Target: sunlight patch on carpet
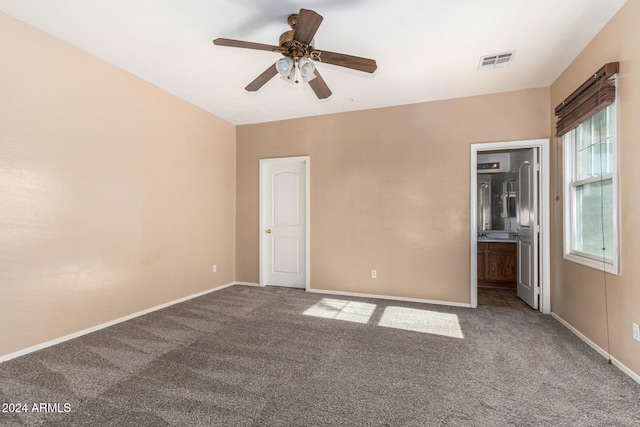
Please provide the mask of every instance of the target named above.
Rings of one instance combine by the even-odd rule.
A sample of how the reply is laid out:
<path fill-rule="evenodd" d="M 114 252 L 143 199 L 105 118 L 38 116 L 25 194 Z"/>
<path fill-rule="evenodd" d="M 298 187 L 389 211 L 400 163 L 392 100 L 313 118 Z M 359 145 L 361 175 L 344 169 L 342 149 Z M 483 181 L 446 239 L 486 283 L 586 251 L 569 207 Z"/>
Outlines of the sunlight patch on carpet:
<path fill-rule="evenodd" d="M 439 312 L 409 308 L 389 306 L 385 308 L 384 312 L 377 326 L 387 327 L 411 331 L 438 335 L 462 339 L 464 338 L 457 314 Z"/>
<path fill-rule="evenodd" d="M 335 299 L 323 298 L 323 299 L 305 311 L 304 315 L 330 319 L 340 320 L 366 324 L 369 320 L 376 308 L 376 304 L 366 303 L 354 301 L 350 301 Z"/>

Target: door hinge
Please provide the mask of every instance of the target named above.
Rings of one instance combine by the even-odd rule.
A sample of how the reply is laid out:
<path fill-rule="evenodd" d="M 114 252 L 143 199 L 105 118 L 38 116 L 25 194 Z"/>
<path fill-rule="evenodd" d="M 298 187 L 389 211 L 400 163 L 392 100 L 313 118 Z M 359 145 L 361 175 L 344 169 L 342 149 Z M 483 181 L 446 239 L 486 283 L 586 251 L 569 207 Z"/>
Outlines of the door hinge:
<path fill-rule="evenodd" d="M 535 225 L 534 230 L 535 228 L 535 232 L 540 233 L 540 225 Z"/>
<path fill-rule="evenodd" d="M 535 170 L 539 172 L 541 169 L 540 163 L 537 163 L 535 166 Z"/>

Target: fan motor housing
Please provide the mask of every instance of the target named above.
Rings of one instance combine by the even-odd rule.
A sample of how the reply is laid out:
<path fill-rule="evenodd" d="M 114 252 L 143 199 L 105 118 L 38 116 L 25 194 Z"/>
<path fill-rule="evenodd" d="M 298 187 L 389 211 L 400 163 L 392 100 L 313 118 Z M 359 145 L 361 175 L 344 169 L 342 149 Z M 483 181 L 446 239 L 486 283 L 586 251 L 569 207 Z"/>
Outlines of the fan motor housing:
<path fill-rule="evenodd" d="M 313 51 L 313 45 L 304 45 L 294 39 L 294 30 L 290 30 L 281 34 L 279 41 L 279 47 L 278 51 L 284 55 L 289 56 L 297 60 L 299 58 L 305 56 L 309 56 L 309 53 Z"/>
<path fill-rule="evenodd" d="M 279 46 L 283 47 L 287 44 L 292 42 L 293 40 L 294 30 L 290 30 L 283 33 L 282 34 L 279 39 Z"/>
<path fill-rule="evenodd" d="M 287 20 L 288 24 L 292 29 L 283 33 L 282 33 L 279 39 L 279 46 L 284 47 L 286 43 L 290 45 L 293 40 L 295 27 L 299 16 L 298 14 L 291 14 Z"/>

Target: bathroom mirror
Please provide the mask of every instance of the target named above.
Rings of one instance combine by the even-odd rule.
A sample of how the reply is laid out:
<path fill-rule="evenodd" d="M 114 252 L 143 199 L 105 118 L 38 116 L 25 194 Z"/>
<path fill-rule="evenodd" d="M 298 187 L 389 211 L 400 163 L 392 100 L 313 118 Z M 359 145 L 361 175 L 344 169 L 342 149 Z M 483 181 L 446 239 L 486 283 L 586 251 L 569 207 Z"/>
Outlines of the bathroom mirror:
<path fill-rule="evenodd" d="M 477 226 L 478 232 L 490 230 L 515 231 L 516 205 L 517 177 L 517 173 L 513 172 L 499 172 L 497 173 L 479 173 L 477 181 L 478 185 L 477 192 Z"/>

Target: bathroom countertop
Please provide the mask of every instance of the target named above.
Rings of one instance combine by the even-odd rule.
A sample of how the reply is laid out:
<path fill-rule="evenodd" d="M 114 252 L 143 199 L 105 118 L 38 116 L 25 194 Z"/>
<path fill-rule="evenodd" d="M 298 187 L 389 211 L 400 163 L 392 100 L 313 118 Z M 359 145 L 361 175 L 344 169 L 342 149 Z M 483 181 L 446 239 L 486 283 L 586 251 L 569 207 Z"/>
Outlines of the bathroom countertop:
<path fill-rule="evenodd" d="M 490 242 L 488 243 L 495 242 L 511 243 L 515 243 L 518 241 L 514 238 L 482 238 L 478 237 L 477 240 L 478 243 L 483 242 Z"/>
<path fill-rule="evenodd" d="M 511 231 L 490 230 L 490 231 L 479 233 L 478 232 L 477 239 L 478 242 L 496 242 L 515 243 L 517 240 Z"/>

